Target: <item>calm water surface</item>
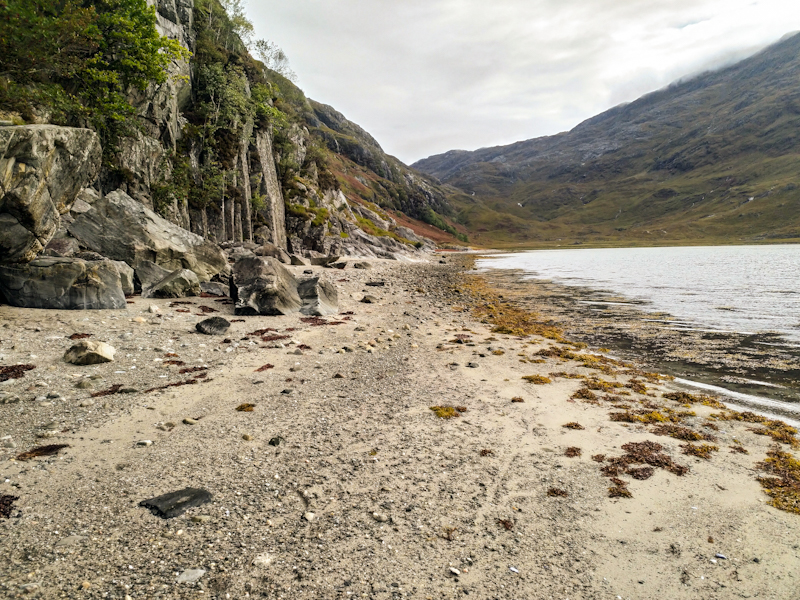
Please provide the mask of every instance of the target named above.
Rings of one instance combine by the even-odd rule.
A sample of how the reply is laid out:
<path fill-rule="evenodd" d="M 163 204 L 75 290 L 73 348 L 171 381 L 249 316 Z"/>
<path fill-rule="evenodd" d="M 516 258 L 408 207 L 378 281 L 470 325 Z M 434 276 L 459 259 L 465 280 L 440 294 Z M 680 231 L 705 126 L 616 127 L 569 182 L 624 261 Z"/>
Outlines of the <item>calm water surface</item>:
<path fill-rule="evenodd" d="M 582 249 L 542 250 L 493 256 L 478 262 L 479 268 L 520 269 L 525 272 L 525 278 L 553 280 L 558 283 L 601 290 L 642 303 L 641 309 L 668 313 L 697 327 L 740 333 L 777 332 L 791 343 L 800 343 L 800 245 L 735 246 L 614 249 Z"/>

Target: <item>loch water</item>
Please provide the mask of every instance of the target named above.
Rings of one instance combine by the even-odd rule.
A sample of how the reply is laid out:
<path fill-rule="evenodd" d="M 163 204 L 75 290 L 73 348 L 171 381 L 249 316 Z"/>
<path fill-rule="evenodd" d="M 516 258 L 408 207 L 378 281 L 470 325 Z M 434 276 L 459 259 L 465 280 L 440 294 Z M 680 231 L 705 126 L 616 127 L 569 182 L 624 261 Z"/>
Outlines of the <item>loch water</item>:
<path fill-rule="evenodd" d="M 768 366 L 775 357 L 768 354 L 772 346 L 793 363 L 800 354 L 800 245 L 761 245 L 757 246 L 731 246 L 541 250 L 492 255 L 478 260 L 476 266 L 480 270 L 499 270 L 513 274 L 516 282 L 542 285 L 546 282 L 574 291 L 574 311 L 611 313 L 616 305 L 635 306 L 645 321 L 651 313 L 653 320 L 663 320 L 664 335 L 685 335 L 693 342 L 729 335 L 739 343 L 748 338 L 750 357 L 754 347 L 764 347 L 764 368 L 752 368 L 745 378 L 763 380 L 750 388 L 725 384 L 736 379 L 734 372 L 710 374 L 688 369 L 697 375 L 692 383 L 706 382 L 736 395 L 754 396 L 756 404 L 762 389 L 765 397 L 797 402 L 800 391 L 794 392 L 796 382 L 786 381 L 787 376 L 794 378 L 799 371 L 796 367 L 784 368 L 781 374 L 774 372 L 783 389 L 779 394 L 772 393 L 765 382 L 773 380 Z"/>

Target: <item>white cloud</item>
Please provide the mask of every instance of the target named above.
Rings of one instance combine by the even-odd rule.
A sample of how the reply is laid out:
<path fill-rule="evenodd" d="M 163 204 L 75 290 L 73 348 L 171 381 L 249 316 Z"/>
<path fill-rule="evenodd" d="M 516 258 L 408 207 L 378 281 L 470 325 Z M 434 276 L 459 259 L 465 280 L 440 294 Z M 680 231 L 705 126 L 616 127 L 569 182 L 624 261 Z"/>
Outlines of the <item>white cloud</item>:
<path fill-rule="evenodd" d="M 287 52 L 307 96 L 331 105 L 374 135 L 387 151 L 408 162 L 454 148 L 472 149 L 557 133 L 621 102 L 634 100 L 679 78 L 742 57 L 800 27 L 800 3 L 792 0 L 493 0 L 293 0 L 249 0 L 248 12 L 256 27 L 257 36 L 273 40 Z"/>

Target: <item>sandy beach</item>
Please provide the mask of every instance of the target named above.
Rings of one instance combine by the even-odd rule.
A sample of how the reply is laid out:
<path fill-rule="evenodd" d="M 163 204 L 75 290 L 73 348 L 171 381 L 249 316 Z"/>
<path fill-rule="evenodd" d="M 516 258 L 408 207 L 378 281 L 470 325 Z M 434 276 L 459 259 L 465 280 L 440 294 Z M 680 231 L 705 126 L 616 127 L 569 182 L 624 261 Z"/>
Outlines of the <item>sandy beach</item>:
<path fill-rule="evenodd" d="M 233 316 L 233 306 L 219 298 L 192 298 L 175 301 L 132 298 L 126 311 L 71 312 L 0 307 L 0 366 L 28 364 L 36 367 L 0 384 L 0 490 L 9 518 L 0 518 L 0 597 L 149 599 L 306 598 L 654 599 L 796 598 L 800 573 L 800 516 L 775 508 L 756 478 L 772 475 L 758 467 L 771 450 L 793 454 L 790 434 L 777 442 L 775 425 L 737 419 L 713 400 L 665 395 L 681 391 L 673 382 L 564 341 L 492 331 L 498 324 L 473 312 L 492 301 L 466 270 L 470 259 L 455 255 L 423 264 L 373 260 L 371 270 L 312 268 L 338 285 L 340 315 L 323 318 Z M 187 488 L 206 489 L 212 500 L 167 520 L 139 505 L 142 501 Z M 61 360 L 74 334 L 86 334 L 117 349 L 114 363 L 76 367 Z M 233 321 L 224 337 L 196 333 L 194 324 L 214 314 Z M 37 446 L 67 444 L 54 455 L 27 459 L 19 455 Z M 511 307 L 494 303 L 493 314 L 507 314 Z"/>

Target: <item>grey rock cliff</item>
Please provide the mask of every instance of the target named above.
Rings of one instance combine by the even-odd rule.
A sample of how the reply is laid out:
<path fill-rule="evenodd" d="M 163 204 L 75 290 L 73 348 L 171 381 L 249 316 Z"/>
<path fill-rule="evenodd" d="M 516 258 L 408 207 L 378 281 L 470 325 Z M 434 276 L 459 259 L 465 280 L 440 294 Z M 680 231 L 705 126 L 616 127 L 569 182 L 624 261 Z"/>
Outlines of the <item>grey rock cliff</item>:
<path fill-rule="evenodd" d="M 34 259 L 52 239 L 61 224 L 60 215 L 68 212 L 79 192 L 96 178 L 100 167 L 101 149 L 98 136 L 90 130 L 44 125 L 31 125 L 15 127 L 0 127 L 0 262 L 27 262 Z"/>

